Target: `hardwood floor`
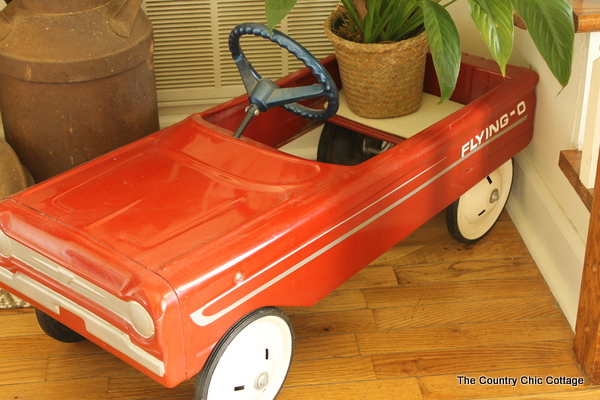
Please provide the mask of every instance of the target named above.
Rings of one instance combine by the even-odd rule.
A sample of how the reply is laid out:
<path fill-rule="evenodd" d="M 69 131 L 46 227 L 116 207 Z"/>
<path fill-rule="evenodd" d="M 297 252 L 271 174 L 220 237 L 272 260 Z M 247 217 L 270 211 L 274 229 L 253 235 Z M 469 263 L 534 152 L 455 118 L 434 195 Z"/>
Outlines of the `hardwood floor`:
<path fill-rule="evenodd" d="M 572 350 L 573 332 L 562 314 L 510 219 L 505 214 L 492 232 L 478 244 L 467 246 L 453 241 L 446 232 L 443 215 L 437 216 L 312 308 L 285 308 L 294 324 L 297 339 L 293 365 L 278 400 L 399 400 L 476 399 L 529 400 L 600 399 L 600 389 L 578 381 L 583 376 L 574 358 Z M 166 389 L 89 342 L 66 344 L 53 341 L 42 333 L 31 310 L 0 310 L 0 400 L 141 399 L 192 399 L 193 379 L 173 389 Z M 517 384 L 492 384 L 494 378 L 516 378 Z M 559 380 L 551 385 L 546 382 L 548 375 Z"/>

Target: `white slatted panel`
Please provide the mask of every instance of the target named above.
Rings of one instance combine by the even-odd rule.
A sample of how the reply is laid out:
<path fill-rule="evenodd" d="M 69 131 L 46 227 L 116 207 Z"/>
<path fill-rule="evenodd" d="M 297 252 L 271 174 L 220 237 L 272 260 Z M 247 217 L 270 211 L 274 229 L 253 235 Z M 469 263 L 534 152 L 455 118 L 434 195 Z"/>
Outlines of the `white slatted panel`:
<path fill-rule="evenodd" d="M 175 0 L 159 1 L 148 0 L 146 11 L 152 21 L 155 40 L 154 55 L 157 85 L 157 90 L 168 89 L 213 86 L 212 72 L 215 68 L 210 30 L 211 10 L 209 1 L 179 1 Z"/>
<path fill-rule="evenodd" d="M 266 23 L 263 1 L 218 0 L 218 17 L 219 21 L 218 32 L 219 58 L 223 86 L 234 85 L 239 85 L 241 81 L 237 69 L 231 57 L 228 47 L 228 39 L 231 29 L 242 22 L 249 22 Z M 244 36 L 241 43 L 245 54 L 255 68 L 262 76 L 272 78 L 282 76 L 282 60 L 283 54 L 280 48 L 276 45 L 257 37 Z"/>
<path fill-rule="evenodd" d="M 144 9 L 153 23 L 155 43 L 154 55 L 159 99 L 162 103 L 187 104 L 202 102 L 206 99 L 225 99 L 243 90 L 237 70 L 228 50 L 227 41 L 229 33 L 234 26 L 243 22 L 265 23 L 264 0 L 145 0 Z M 298 0 L 296 7 L 280 28 L 302 44 L 318 58 L 331 54 L 333 50 L 322 29 L 323 22 L 338 2 L 337 0 Z M 260 74 L 273 79 L 283 76 L 301 67 L 299 62 L 276 45 L 263 39 L 244 36 L 241 41 L 245 53 Z"/>
<path fill-rule="evenodd" d="M 324 33 L 323 24 L 335 7 L 338 2 L 337 0 L 298 0 L 293 12 L 288 16 L 286 33 L 299 42 L 313 54 L 318 59 L 323 58 L 333 53 L 333 48 L 331 44 Z M 290 66 L 290 72 L 303 66 L 294 56 L 289 54 Z"/>

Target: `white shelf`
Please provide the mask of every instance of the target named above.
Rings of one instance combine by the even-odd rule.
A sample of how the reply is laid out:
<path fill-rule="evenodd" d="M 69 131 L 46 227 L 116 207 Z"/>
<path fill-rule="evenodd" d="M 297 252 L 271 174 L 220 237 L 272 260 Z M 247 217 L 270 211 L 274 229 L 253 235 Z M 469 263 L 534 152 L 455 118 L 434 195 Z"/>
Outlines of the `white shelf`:
<path fill-rule="evenodd" d="M 431 125 L 462 108 L 464 105 L 449 100 L 439 105 L 437 104 L 441 98 L 424 92 L 421 106 L 416 112 L 399 117 L 383 119 L 374 119 L 361 117 L 353 113 L 348 106 L 343 91 L 340 91 L 340 106 L 337 115 L 370 127 L 404 138 L 409 138 Z"/>

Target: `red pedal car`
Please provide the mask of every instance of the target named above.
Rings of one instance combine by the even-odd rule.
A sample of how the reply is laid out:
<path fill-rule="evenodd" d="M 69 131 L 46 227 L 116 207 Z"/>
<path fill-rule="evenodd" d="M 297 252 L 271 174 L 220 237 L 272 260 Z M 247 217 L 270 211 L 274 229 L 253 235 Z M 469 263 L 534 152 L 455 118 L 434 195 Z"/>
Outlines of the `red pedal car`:
<path fill-rule="evenodd" d="M 512 180 L 512 157 L 528 144 L 532 136 L 537 75 L 526 68 L 507 67 L 507 77 L 502 77 L 493 62 L 464 55 L 458 86 L 451 100 L 465 106 L 406 140 L 337 115 L 339 80 L 336 58 L 325 59 L 323 68 L 305 49 L 277 31 L 270 37 L 265 27 L 246 23 L 233 30 L 229 44 L 249 94 L 208 110 L 6 199 L 0 203 L 0 286 L 35 305 L 40 326 L 52 337 L 67 342 L 89 339 L 169 388 L 197 375 L 195 399 L 275 399 L 286 377 L 292 357 L 294 334 L 289 320 L 276 306 L 311 306 L 433 216 L 446 208 L 451 235 L 464 242 L 478 241 L 493 226 L 507 200 Z M 276 82 L 262 79 L 243 55 L 238 38 L 247 34 L 263 36 L 291 51 L 309 67 Z M 303 159 L 277 149 L 327 120 L 316 161 Z M 437 82 L 429 61 L 425 91 L 436 96 Z"/>

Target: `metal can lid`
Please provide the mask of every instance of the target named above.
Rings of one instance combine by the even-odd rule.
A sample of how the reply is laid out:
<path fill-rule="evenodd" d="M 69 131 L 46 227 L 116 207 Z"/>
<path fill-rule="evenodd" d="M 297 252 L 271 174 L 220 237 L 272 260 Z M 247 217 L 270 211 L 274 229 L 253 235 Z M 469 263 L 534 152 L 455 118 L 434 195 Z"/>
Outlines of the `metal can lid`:
<path fill-rule="evenodd" d="M 122 37 L 111 28 L 109 21 L 114 12 L 114 6 L 110 2 L 106 5 L 88 11 L 70 14 L 46 14 L 32 13 L 21 8 L 8 6 L 4 13 L 12 25 L 11 31 L 0 43 L 0 73 L 19 80 L 48 83 L 64 83 L 89 81 L 115 75 L 133 68 L 151 58 L 153 49 L 152 24 L 142 10 L 138 12 L 129 37 Z"/>

